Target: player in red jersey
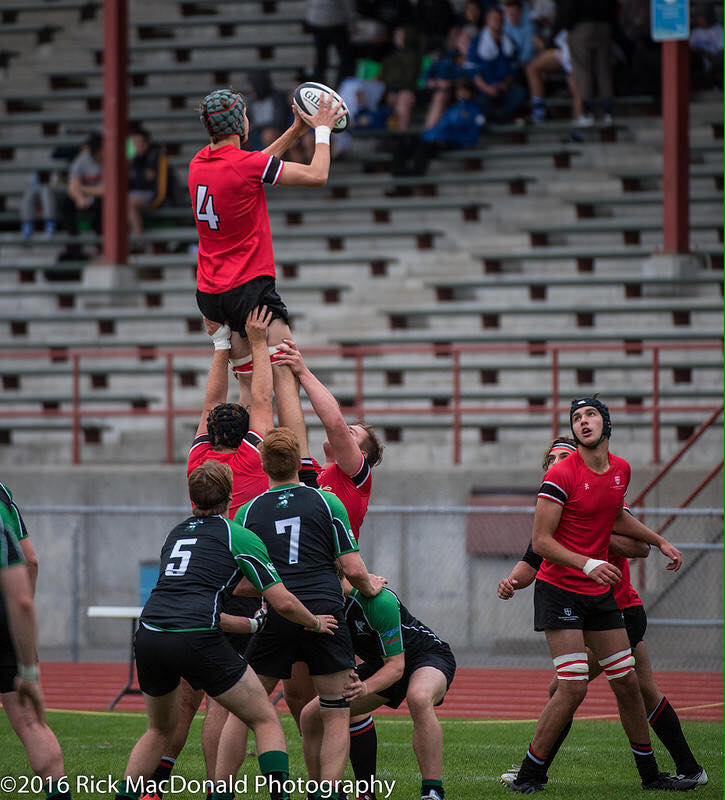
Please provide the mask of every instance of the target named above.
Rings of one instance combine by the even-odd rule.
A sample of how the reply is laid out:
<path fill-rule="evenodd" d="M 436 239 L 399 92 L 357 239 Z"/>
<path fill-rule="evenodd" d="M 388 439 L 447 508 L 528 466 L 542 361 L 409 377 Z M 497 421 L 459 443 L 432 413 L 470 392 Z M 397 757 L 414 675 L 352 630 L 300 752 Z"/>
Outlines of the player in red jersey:
<path fill-rule="evenodd" d="M 622 571 L 622 579 L 614 586 L 614 596 L 617 606 L 622 612 L 629 641 L 635 656 L 635 670 L 650 725 L 673 758 L 677 775 L 694 779 L 701 785 L 708 782 L 707 773 L 695 758 L 687 742 L 675 711 L 657 686 L 646 644 L 643 640 L 647 625 L 647 618 L 642 600 L 631 582 L 628 558 L 647 557 L 650 546 L 622 535 L 612 534 L 607 560 Z M 543 559 L 534 552 L 531 543 L 522 559 L 516 564 L 508 577 L 499 582 L 498 597 L 506 601 L 514 596 L 515 591 L 528 587 L 534 580 Z M 576 452 L 576 441 L 567 437 L 559 437 L 552 442 L 544 458 L 543 469 L 547 471 Z M 565 727 L 546 759 L 546 772 L 571 729 L 571 720 Z M 589 682 L 601 674 L 601 668 L 588 647 Z M 500 776 L 503 783 L 511 783 L 518 776 L 518 767 Z M 557 690 L 559 682 L 555 677 L 550 687 L 550 697 Z"/>
<path fill-rule="evenodd" d="M 201 102 L 200 115 L 211 141 L 190 162 L 188 183 L 199 239 L 197 278 L 197 304 L 206 319 L 227 326 L 242 338 L 233 342 L 232 366 L 239 376 L 251 370 L 250 348 L 244 337 L 244 327 L 248 314 L 256 307 L 266 305 L 272 315 L 267 342 L 272 349 L 284 338 L 290 336 L 288 311 L 276 290 L 275 259 L 264 185 L 323 186 L 328 179 L 330 164 L 330 131 L 346 111 L 345 107 L 333 105 L 330 98 L 322 96 L 318 113 L 311 117 L 293 106 L 295 117 L 293 125 L 262 152 L 251 152 L 240 149 L 250 134 L 245 99 L 241 94 L 225 89 L 212 92 Z M 274 373 L 274 389 L 281 415 L 296 432 L 302 431 L 304 422 L 296 382 L 289 370 L 281 369 Z M 315 128 L 315 153 L 309 165 L 281 161 L 282 156 L 307 130 L 308 125 Z"/>
<path fill-rule="evenodd" d="M 630 479 L 630 464 L 609 452 L 611 421 L 607 406 L 594 396 L 573 400 L 570 411 L 571 426 L 578 450 L 547 473 L 538 494 L 532 537 L 534 551 L 544 559 L 537 577 L 535 592 L 535 629 L 544 631 L 560 684 L 540 716 L 531 745 L 510 788 L 517 793 L 530 794 L 543 789 L 546 782 L 546 760 L 564 728 L 586 695 L 588 675 L 587 644 L 606 674 L 617 701 L 621 722 L 628 736 L 643 788 L 682 791 L 694 788 L 697 781 L 660 774 L 650 741 L 646 712 L 634 670 L 635 664 L 622 616 L 615 602 L 612 588 L 621 578 L 621 571 L 606 560 L 613 531 L 657 547 L 671 560 L 668 569 L 679 570 L 683 556 L 668 542 L 625 511 L 624 499 Z"/>

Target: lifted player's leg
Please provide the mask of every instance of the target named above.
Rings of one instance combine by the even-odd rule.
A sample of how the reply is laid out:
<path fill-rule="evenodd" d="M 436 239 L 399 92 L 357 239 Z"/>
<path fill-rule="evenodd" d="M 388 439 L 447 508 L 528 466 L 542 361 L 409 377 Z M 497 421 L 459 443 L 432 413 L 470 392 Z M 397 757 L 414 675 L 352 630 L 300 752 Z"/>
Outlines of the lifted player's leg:
<path fill-rule="evenodd" d="M 316 695 L 315 688 L 306 663 L 300 661 L 293 664 L 291 678 L 283 681 L 285 701 L 299 729 L 301 712 Z"/>

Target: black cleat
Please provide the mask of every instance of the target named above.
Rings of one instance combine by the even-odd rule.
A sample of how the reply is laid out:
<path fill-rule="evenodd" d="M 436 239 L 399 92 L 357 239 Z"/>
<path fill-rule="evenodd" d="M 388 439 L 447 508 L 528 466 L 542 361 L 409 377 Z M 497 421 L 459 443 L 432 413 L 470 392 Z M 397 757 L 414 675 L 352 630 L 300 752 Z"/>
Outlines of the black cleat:
<path fill-rule="evenodd" d="M 642 782 L 642 789 L 647 790 L 672 791 L 686 791 L 695 789 L 698 785 L 697 780 L 689 778 L 683 778 L 670 775 L 666 773 L 660 773 L 655 779 L 646 783 Z"/>
<path fill-rule="evenodd" d="M 532 778 L 524 779 L 518 778 L 508 785 L 508 788 L 513 792 L 527 795 L 536 793 L 544 790 L 547 780 L 546 778 L 540 780 Z"/>

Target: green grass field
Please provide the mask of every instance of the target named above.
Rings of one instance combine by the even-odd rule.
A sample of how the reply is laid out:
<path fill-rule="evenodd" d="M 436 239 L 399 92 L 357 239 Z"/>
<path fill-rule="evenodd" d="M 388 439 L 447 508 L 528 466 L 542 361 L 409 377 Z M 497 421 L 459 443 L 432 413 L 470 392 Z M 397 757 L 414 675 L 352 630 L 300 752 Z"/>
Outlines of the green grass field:
<path fill-rule="evenodd" d="M 640 795 L 638 777 L 620 725 L 607 722 L 577 722 L 550 774 L 550 783 L 543 797 L 606 800 Z M 476 722 L 449 720 L 443 722 L 446 742 L 445 781 L 447 796 L 451 800 L 478 800 L 483 797 L 505 798 L 511 795 L 498 781 L 498 775 L 521 758 L 533 730 L 533 724 L 526 722 Z M 145 717 L 135 714 L 79 714 L 68 712 L 50 712 L 49 719 L 63 746 L 72 789 L 77 775 L 121 776 L 129 753 L 137 738 L 145 729 Z M 411 725 L 408 719 L 383 719 L 378 721 L 379 749 L 379 778 L 397 781 L 392 798 L 418 798 L 419 778 L 411 746 Z M 710 778 L 710 785 L 697 789 L 697 798 L 723 798 L 722 725 L 689 722 L 685 728 L 693 750 L 705 765 Z M 4 776 L 29 775 L 26 758 L 6 719 L 0 718 L 0 787 Z M 197 718 L 187 747 L 179 761 L 177 772 L 191 779 L 203 779 L 204 771 L 200 745 L 200 722 Z M 290 748 L 293 777 L 304 776 L 300 740 L 289 717 L 284 722 Z M 658 750 L 660 767 L 668 771 L 674 768 L 660 746 Z M 204 796 L 183 791 L 170 796 L 177 800 L 196 800 Z M 108 794 L 99 791 L 76 793 L 79 798 L 107 798 Z M 0 788 L 0 798 L 36 797 L 15 791 L 4 794 Z M 251 776 L 256 775 L 256 759 L 248 759 L 245 766 Z"/>

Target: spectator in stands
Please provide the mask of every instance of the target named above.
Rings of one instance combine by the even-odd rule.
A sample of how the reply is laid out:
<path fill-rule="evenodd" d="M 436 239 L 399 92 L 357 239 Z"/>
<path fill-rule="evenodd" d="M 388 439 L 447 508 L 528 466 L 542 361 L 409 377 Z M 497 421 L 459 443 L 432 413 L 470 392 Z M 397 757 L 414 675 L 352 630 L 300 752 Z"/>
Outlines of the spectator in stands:
<path fill-rule="evenodd" d="M 168 162 L 163 148 L 152 140 L 149 131 L 139 127 L 132 132 L 133 156 L 129 163 L 128 217 L 132 236 L 137 236 L 143 232 L 143 218 L 142 213 L 144 209 L 158 208 L 166 199 L 168 187 Z"/>
<path fill-rule="evenodd" d="M 102 159 L 103 142 L 101 134 L 93 133 L 88 138 L 75 158 L 70 165 L 67 189 L 61 199 L 60 219 L 62 226 L 72 235 L 78 235 L 79 216 L 88 217 L 92 230 L 100 236 L 102 225 L 102 202 L 103 192 Z"/>
<path fill-rule="evenodd" d="M 593 108 L 595 97 L 600 101 L 605 124 L 611 124 L 613 105 L 613 84 L 611 59 L 612 41 L 612 28 L 615 22 L 618 8 L 617 0 L 559 0 L 557 7 L 557 29 L 567 30 L 574 78 L 582 97 L 584 112 L 576 117 L 575 124 L 581 127 L 589 127 L 594 123 Z M 597 94 L 595 95 L 592 75 L 596 70 Z"/>
<path fill-rule="evenodd" d="M 250 149 L 261 151 L 277 139 L 292 124 L 291 102 L 283 91 L 274 88 L 269 70 L 260 70 L 249 74 L 249 81 L 251 88 L 251 98 L 255 101 L 250 107 L 250 126 L 249 145 Z"/>
<path fill-rule="evenodd" d="M 355 68 L 352 45 L 350 38 L 350 27 L 355 11 L 353 0 L 307 0 L 306 24 L 313 37 L 315 46 L 315 62 L 313 79 L 325 82 L 328 65 L 328 49 L 334 46 L 338 57 L 338 71 L 335 85 L 339 86 L 343 79 L 354 74 Z"/>
<path fill-rule="evenodd" d="M 549 73 L 563 71 L 567 77 L 567 81 L 572 97 L 574 120 L 580 119 L 584 114 L 584 107 L 572 68 L 567 31 L 563 30 L 558 33 L 552 42 L 552 46 L 541 51 L 526 68 L 526 76 L 531 98 L 532 120 L 535 124 L 543 122 L 547 116 L 547 110 L 545 100 L 545 76 Z"/>
<path fill-rule="evenodd" d="M 503 123 L 511 121 L 526 101 L 526 90 L 514 80 L 518 55 L 515 42 L 504 32 L 504 17 L 500 8 L 496 7 L 489 10 L 486 16 L 486 25 L 477 39 L 473 41 L 469 50 L 469 62 L 475 71 L 474 80 L 475 86 L 481 93 L 479 102 L 486 117 Z"/>
<path fill-rule="evenodd" d="M 467 59 L 472 37 L 468 28 L 457 28 L 452 31 L 449 37 L 449 48 L 442 56 L 431 64 L 425 74 L 424 81 L 426 88 L 432 91 L 431 99 L 425 122 L 425 128 L 430 129 L 438 123 L 450 102 L 454 87 L 456 81 L 466 77 L 470 70 Z"/>
<path fill-rule="evenodd" d="M 383 60 L 380 78 L 386 87 L 387 97 L 386 101 L 394 110 L 398 131 L 405 131 L 409 129 L 416 98 L 416 92 L 421 66 L 420 40 L 416 29 L 399 27 L 394 32 L 393 39 L 395 50 Z"/>
<path fill-rule="evenodd" d="M 504 0 L 503 4 L 505 13 L 504 32 L 516 44 L 518 63 L 519 67 L 524 68 L 533 60 L 536 54 L 535 28 L 528 5 L 524 4 L 523 0 Z"/>
<path fill-rule="evenodd" d="M 693 14 L 693 27 L 690 38 L 690 43 L 693 59 L 692 71 L 695 84 L 698 88 L 723 88 L 723 42 L 724 34 L 723 27 L 717 20 L 714 7 L 710 5 L 704 4 L 695 8 Z"/>
<path fill-rule="evenodd" d="M 472 38 L 478 35 L 485 21 L 484 9 L 481 3 L 477 0 L 467 0 L 462 13 L 461 27 L 467 31 Z"/>
<path fill-rule="evenodd" d="M 22 195 L 21 204 L 21 229 L 23 241 L 28 241 L 33 235 L 38 206 L 41 208 L 44 225 L 44 231 L 46 238 L 52 238 L 56 231 L 57 225 L 57 207 L 54 189 L 49 185 L 41 183 L 37 171 L 32 177 L 30 185 Z"/>
<path fill-rule="evenodd" d="M 393 174 L 398 176 L 421 175 L 426 173 L 431 159 L 444 150 L 459 149 L 476 146 L 485 122 L 485 118 L 476 99 L 476 92 L 472 83 L 466 79 L 461 79 L 456 84 L 456 101 L 444 114 L 441 120 L 434 126 L 427 130 L 415 141 L 411 141 L 410 137 L 403 137 L 399 143 L 394 158 Z"/>
<path fill-rule="evenodd" d="M 417 0 L 413 21 L 415 27 L 423 38 L 423 46 L 426 51 L 440 50 L 444 45 L 448 34 L 455 22 L 455 15 L 454 10 L 449 0 Z"/>

